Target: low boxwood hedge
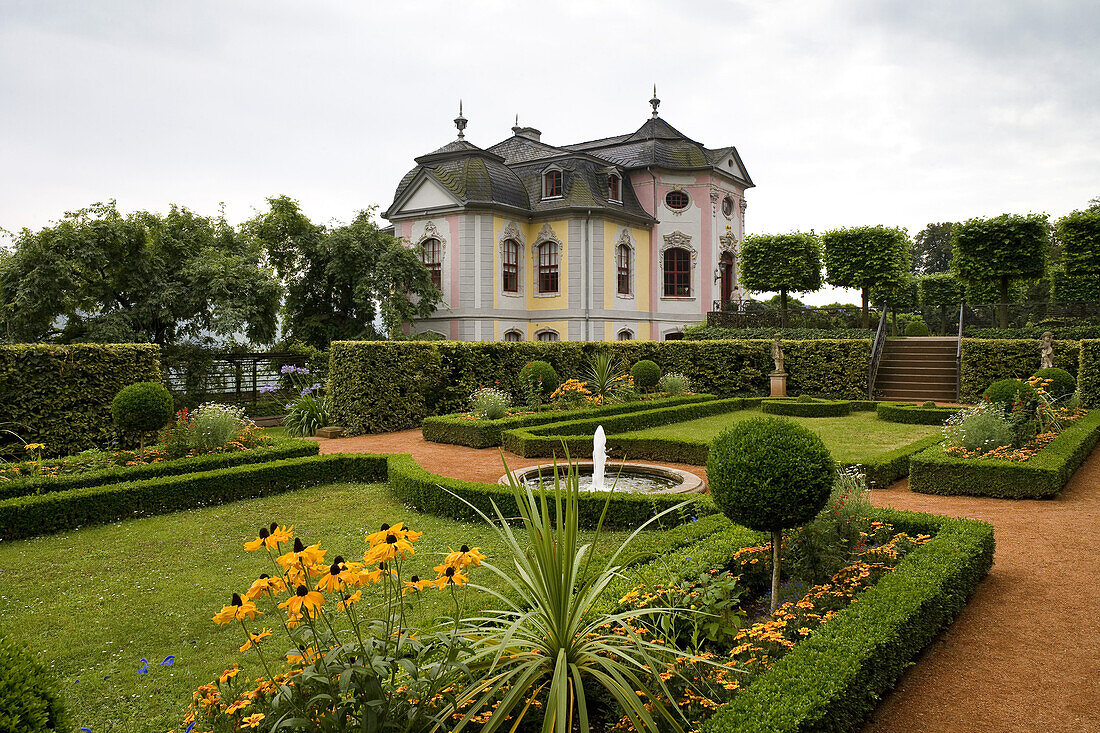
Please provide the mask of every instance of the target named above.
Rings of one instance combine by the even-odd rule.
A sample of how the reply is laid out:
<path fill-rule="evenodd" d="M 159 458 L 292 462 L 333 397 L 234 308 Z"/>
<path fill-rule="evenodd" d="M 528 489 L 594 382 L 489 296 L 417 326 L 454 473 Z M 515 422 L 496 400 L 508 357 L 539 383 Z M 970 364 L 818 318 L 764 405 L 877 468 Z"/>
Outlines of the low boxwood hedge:
<path fill-rule="evenodd" d="M 40 494 L 129 481 L 136 481 L 189 473 L 215 470 L 234 466 L 316 455 L 320 452 L 317 441 L 285 438 L 276 440 L 274 445 L 247 451 L 209 454 L 134 466 L 123 466 L 78 474 L 70 474 L 0 481 L 0 499 L 36 494 Z"/>
<path fill-rule="evenodd" d="M 1049 498 L 1058 494 L 1100 439 L 1100 411 L 1094 410 L 1071 425 L 1036 455 L 1025 462 L 984 459 L 964 459 L 947 455 L 941 446 L 934 446 L 913 456 L 910 461 L 910 489 L 921 493 L 945 495 L 963 495 L 1015 499 Z"/>
<path fill-rule="evenodd" d="M 879 402 L 875 400 L 850 400 L 851 412 L 866 411 L 875 411 Z"/>
<path fill-rule="evenodd" d="M 405 504 L 419 511 L 465 521 L 478 520 L 474 507 L 489 516 L 494 516 L 493 501 L 506 516 L 516 516 L 518 510 L 510 488 L 496 484 L 486 484 L 439 476 L 424 469 L 408 454 L 394 454 L 389 457 L 389 484 L 395 496 Z M 686 501 L 691 502 L 682 511 L 671 513 L 661 520 L 664 526 L 676 525 L 697 517 L 714 513 L 716 509 L 708 495 L 641 494 L 622 492 L 586 492 L 581 494 L 579 505 L 579 519 L 581 527 L 596 527 L 609 495 L 611 499 L 604 522 L 608 528 L 635 528 L 657 513 Z"/>
<path fill-rule="evenodd" d="M 993 565 L 994 529 L 987 523 L 895 510 L 876 510 L 875 516 L 910 534 L 933 534 L 931 541 L 911 553 L 888 575 L 736 695 L 700 726 L 701 733 L 724 733 L 728 731 L 855 731 L 921 652 L 953 620 Z M 704 540 L 666 552 L 657 560 L 637 567 L 611 584 L 595 605 L 597 611 L 610 611 L 621 597 L 638 585 L 668 582 L 671 567 L 680 575 L 689 576 L 725 566 L 736 550 L 762 542 L 764 535 L 721 520 Z"/>
<path fill-rule="evenodd" d="M 11 498 L 0 501 L 0 539 L 10 540 L 136 517 L 148 516 L 283 492 L 307 486 L 340 481 L 371 481 L 386 480 L 386 457 L 367 454 L 335 454 L 290 459 L 96 486 Z"/>
<path fill-rule="evenodd" d="M 876 409 L 877 417 L 882 420 L 896 423 L 930 425 L 942 425 L 946 419 L 959 412 L 963 408 L 940 407 L 925 407 L 916 404 L 892 402 L 880 402 Z"/>
<path fill-rule="evenodd" d="M 762 401 L 761 408 L 762 412 L 776 415 L 806 417 L 832 417 L 849 415 L 852 411 L 852 405 L 850 401 L 842 400 L 829 400 L 817 399 L 810 402 L 800 401 L 796 398 L 766 398 Z"/>
<path fill-rule="evenodd" d="M 0 635 L 0 731 L 16 731 L 28 733 L 37 733 L 47 731 L 67 731 L 71 729 L 68 725 L 55 683 L 41 664 L 21 645 Z"/>
<path fill-rule="evenodd" d="M 868 488 L 887 488 L 896 481 L 909 475 L 911 457 L 942 441 L 942 435 L 934 434 L 895 449 L 880 454 L 874 458 L 859 464 L 864 475 Z"/>
<path fill-rule="evenodd" d="M 474 420 L 454 414 L 424 418 L 421 428 L 424 439 L 431 442 L 461 445 L 477 448 L 495 447 L 502 444 L 502 434 L 505 430 L 605 415 L 613 415 L 712 400 L 716 399 L 713 395 L 705 394 L 674 396 L 565 411 L 554 411 L 513 416 L 494 420 Z"/>

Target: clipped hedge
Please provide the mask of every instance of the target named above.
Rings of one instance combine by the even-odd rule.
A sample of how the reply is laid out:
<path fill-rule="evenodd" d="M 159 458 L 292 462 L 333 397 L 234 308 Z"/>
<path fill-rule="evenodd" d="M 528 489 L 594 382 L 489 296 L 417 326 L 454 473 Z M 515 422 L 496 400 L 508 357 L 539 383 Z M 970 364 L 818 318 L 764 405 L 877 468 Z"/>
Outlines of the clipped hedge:
<path fill-rule="evenodd" d="M 850 414 L 852 410 L 850 401 L 836 400 L 816 400 L 812 402 L 801 402 L 796 398 L 768 398 L 763 400 L 761 407 L 763 413 L 776 415 L 806 417 L 831 417 L 846 416 Z"/>
<path fill-rule="evenodd" d="M 70 731 L 55 683 L 41 664 L 21 645 L 12 640 L 0 635 L 0 731 L 35 733 L 47 731 Z"/>
<path fill-rule="evenodd" d="M 424 439 L 431 442 L 460 445 L 478 448 L 494 447 L 502 444 L 502 433 L 506 430 L 601 415 L 611 415 L 683 404 L 713 400 L 714 395 L 695 394 L 669 397 L 561 411 L 552 411 L 519 415 L 493 420 L 473 420 L 454 414 L 424 418 L 421 426 Z"/>
<path fill-rule="evenodd" d="M 878 419 L 895 423 L 929 425 L 942 425 L 946 419 L 959 412 L 961 408 L 939 407 L 925 407 L 916 404 L 892 402 L 880 402 L 876 409 Z"/>
<path fill-rule="evenodd" d="M 1027 339 L 974 339 L 964 338 L 962 344 L 960 383 L 960 402 L 977 402 L 986 388 L 995 381 L 1010 378 L 1027 380 L 1040 366 L 1039 341 Z M 1079 363 L 1079 341 L 1055 341 L 1054 366 L 1066 370 L 1076 377 Z"/>
<path fill-rule="evenodd" d="M 934 533 L 933 539 L 904 558 L 899 565 L 851 604 L 753 681 L 698 728 L 703 733 L 783 733 L 801 731 L 856 731 L 915 658 L 953 621 L 992 566 L 995 545 L 993 527 L 988 523 L 879 509 L 877 517 L 908 533 Z M 678 551 L 684 556 L 698 545 Z"/>
<path fill-rule="evenodd" d="M 478 520 L 478 514 L 470 505 L 491 517 L 495 515 L 491 507 L 494 502 L 506 516 L 516 516 L 518 511 L 511 488 L 497 484 L 486 484 L 439 476 L 424 469 L 408 454 L 394 454 L 389 457 L 389 484 L 395 496 L 405 504 L 419 511 L 464 521 Z M 611 500 L 604 523 L 609 528 L 635 528 L 659 512 L 687 501 L 686 511 L 669 513 L 663 520 L 663 524 L 678 524 L 696 517 L 714 513 L 716 509 L 708 496 L 677 494 L 643 494 L 620 492 L 581 492 L 579 504 L 579 519 L 581 527 L 594 528 L 598 523 L 607 499 Z"/>
<path fill-rule="evenodd" d="M 979 496 L 1012 499 L 1028 499 L 1049 498 L 1058 494 L 1100 439 L 1100 411 L 1092 411 L 1072 424 L 1036 455 L 1025 462 L 1019 462 L 988 459 L 964 459 L 947 455 L 941 446 L 934 446 L 911 457 L 909 486 L 913 491 L 930 494 Z"/>
<path fill-rule="evenodd" d="M 279 493 L 308 486 L 339 481 L 378 481 L 386 478 L 386 457 L 366 454 L 337 454 L 291 459 L 97 486 L 12 498 L 0 501 L 0 539 L 10 540 L 74 529 L 83 526 L 164 513 Z"/>
<path fill-rule="evenodd" d="M 695 389 L 723 397 L 765 394 L 768 390 L 767 374 L 771 371 L 770 344 L 767 340 L 584 342 L 335 342 L 331 349 L 328 392 L 332 402 L 332 420 L 352 434 L 390 431 L 413 427 L 429 416 L 464 411 L 470 394 L 480 386 L 496 386 L 515 396 L 521 395 L 517 374 L 528 361 L 539 359 L 549 362 L 564 379 L 580 375 L 597 351 L 606 351 L 630 364 L 644 358 L 656 362 L 664 373 L 679 372 L 687 376 Z M 870 340 L 836 340 L 784 341 L 789 389 L 801 393 L 834 398 L 859 398 L 866 395 Z"/>
<path fill-rule="evenodd" d="M 45 443 L 44 456 L 68 455 L 91 447 L 107 445 L 115 435 L 110 408 L 111 402 L 122 388 L 133 383 L 160 380 L 159 347 L 148 344 L 76 344 L 72 345 L 0 345 L 0 426 L 15 432 L 25 441 Z"/>
<path fill-rule="evenodd" d="M 934 434 L 895 449 L 882 453 L 871 459 L 860 464 L 868 488 L 887 488 L 896 481 L 908 476 L 910 472 L 910 461 L 913 456 L 942 441 L 942 435 Z"/>
<path fill-rule="evenodd" d="M 300 439 L 278 439 L 275 445 L 250 450 L 227 453 L 215 453 L 134 466 L 123 466 L 77 474 L 47 476 L 0 481 L 0 499 L 117 483 L 214 470 L 235 466 L 317 455 L 319 451 L 319 445 L 316 441 Z"/>
<path fill-rule="evenodd" d="M 1077 374 L 1078 391 L 1085 406 L 1091 408 L 1100 407 L 1100 340 L 1083 340 L 1080 345 L 1079 370 Z"/>
<path fill-rule="evenodd" d="M 685 329 L 684 339 L 691 340 L 773 339 L 777 332 L 783 340 L 812 340 L 819 339 L 826 340 L 873 339 L 875 335 L 874 329 L 844 328 L 809 328 L 751 327 L 731 328 L 699 324 Z M 859 306 L 852 306 L 858 318 Z"/>

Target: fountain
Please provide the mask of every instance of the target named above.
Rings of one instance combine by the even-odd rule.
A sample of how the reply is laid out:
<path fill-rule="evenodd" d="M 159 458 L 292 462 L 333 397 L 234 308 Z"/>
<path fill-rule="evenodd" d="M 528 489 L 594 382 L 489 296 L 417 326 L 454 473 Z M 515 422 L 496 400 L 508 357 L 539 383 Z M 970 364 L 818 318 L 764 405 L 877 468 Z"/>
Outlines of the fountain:
<path fill-rule="evenodd" d="M 689 472 L 651 464 L 626 463 L 613 467 L 615 474 L 611 487 L 607 486 L 606 473 L 606 434 L 601 424 L 593 436 L 593 462 L 578 463 L 579 487 L 582 492 L 607 491 L 642 493 L 699 493 L 705 490 L 704 482 L 697 476 Z M 508 485 L 511 479 L 532 488 L 553 487 L 555 467 L 560 476 L 564 476 L 567 466 L 549 463 L 516 470 L 500 478 L 500 485 Z"/>

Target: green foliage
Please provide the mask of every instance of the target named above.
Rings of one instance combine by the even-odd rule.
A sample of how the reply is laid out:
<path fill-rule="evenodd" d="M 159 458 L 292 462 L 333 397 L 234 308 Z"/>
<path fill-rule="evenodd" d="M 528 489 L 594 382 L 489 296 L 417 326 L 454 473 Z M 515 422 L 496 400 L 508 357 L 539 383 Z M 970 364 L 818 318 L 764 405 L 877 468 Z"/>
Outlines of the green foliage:
<path fill-rule="evenodd" d="M 928 274 L 917 278 L 918 304 L 923 307 L 940 306 L 958 308 L 963 292 L 962 284 L 949 272 L 939 272 L 934 274 Z"/>
<path fill-rule="evenodd" d="M 1025 402 L 1037 402 L 1038 397 L 1033 387 L 1023 380 L 1009 378 L 996 381 L 989 385 L 983 394 L 983 400 L 987 402 L 1011 405 L 1019 399 Z"/>
<path fill-rule="evenodd" d="M 942 435 L 935 434 L 920 439 L 909 444 L 877 455 L 870 459 L 864 460 L 859 465 L 860 470 L 864 473 L 867 486 L 871 488 L 887 488 L 896 481 L 908 477 L 911 457 L 942 441 Z"/>
<path fill-rule="evenodd" d="M 166 216 L 145 211 L 123 216 L 112 201 L 65 214 L 58 222 L 37 232 L 25 229 L 17 236 L 13 256 L 0 261 L 0 324 L 11 340 L 29 342 L 60 340 L 68 342 L 151 342 L 165 345 L 183 340 L 208 338 L 211 333 L 226 338 L 242 332 L 253 342 L 265 343 L 274 339 L 280 288 L 274 274 L 264 265 L 262 248 L 236 232 L 222 217 L 205 217 L 173 205 Z"/>
<path fill-rule="evenodd" d="M 934 401 L 929 401 L 919 406 L 913 404 L 890 402 L 880 402 L 876 409 L 878 419 L 891 422 L 909 424 L 932 425 L 942 425 L 945 420 L 958 412 L 960 408 L 942 407 L 937 407 Z"/>
<path fill-rule="evenodd" d="M 617 398 L 626 390 L 627 373 L 624 361 L 606 352 L 598 352 L 592 358 L 584 375 L 586 386 L 593 396 L 597 396 L 605 398 Z"/>
<path fill-rule="evenodd" d="M 1100 407 L 1100 340 L 1082 340 L 1080 344 L 1080 370 L 1077 376 L 1078 392 L 1081 397 L 1083 406 L 1091 408 Z"/>
<path fill-rule="evenodd" d="M 964 338 L 962 345 L 962 352 L 960 378 L 961 391 L 960 402 L 974 402 L 980 399 L 985 389 L 991 382 L 1005 378 L 1026 379 L 1041 365 L 1038 340 L 980 339 Z M 1080 344 L 1074 341 L 1056 341 L 1054 356 L 1054 365 L 1073 374 L 1078 373 Z"/>
<path fill-rule="evenodd" d="M 717 340 L 772 339 L 777 332 L 784 341 L 823 339 L 829 340 L 846 339 L 872 339 L 875 335 L 873 330 L 841 328 L 830 329 L 820 328 L 726 328 L 700 324 L 686 328 L 683 340 Z"/>
<path fill-rule="evenodd" d="M 930 494 L 982 496 L 1010 499 L 1036 499 L 1056 497 L 1100 439 L 1100 411 L 1094 411 L 1070 425 L 1041 451 L 1024 462 L 987 459 L 963 459 L 945 454 L 941 446 L 934 446 L 912 457 L 910 465 L 910 487 L 913 491 Z"/>
<path fill-rule="evenodd" d="M 680 396 L 690 392 L 691 388 L 690 380 L 683 374 L 676 372 L 668 372 L 660 377 L 658 381 L 658 390 L 670 396 Z"/>
<path fill-rule="evenodd" d="M 426 417 L 422 424 L 422 433 L 425 440 L 432 442 L 467 446 L 477 448 L 485 448 L 501 445 L 502 433 L 506 430 L 589 417 L 617 414 L 641 410 L 646 410 L 714 399 L 713 395 L 698 394 L 672 398 L 665 397 L 569 410 L 521 414 L 496 420 L 470 420 L 460 414 Z"/>
<path fill-rule="evenodd" d="M 927 276 L 937 274 L 946 273 L 950 267 L 952 230 L 953 224 L 948 221 L 938 223 L 930 223 L 913 238 L 912 251 L 912 270 L 914 274 Z"/>
<path fill-rule="evenodd" d="M 929 400 L 921 404 L 921 408 L 937 408 L 935 401 Z"/>
<path fill-rule="evenodd" d="M 1100 298 L 1100 209 L 1091 209 L 1086 211 L 1077 211 L 1060 218 L 1055 224 L 1055 235 L 1064 247 L 1064 278 L 1055 285 L 1054 299 L 1065 301 L 1094 301 Z"/>
<path fill-rule="evenodd" d="M 1044 325 L 1009 329 L 965 327 L 964 334 L 967 338 L 982 339 L 1022 340 L 1028 339 L 1039 340 L 1045 332 L 1051 332 L 1056 340 L 1055 345 L 1056 352 L 1062 342 L 1068 341 L 1072 342 L 1083 339 L 1100 339 L 1100 326 L 1069 326 Z M 1076 346 L 1071 343 L 1070 347 Z"/>
<path fill-rule="evenodd" d="M 328 423 L 329 410 L 327 397 L 310 391 L 302 394 L 292 399 L 283 420 L 289 434 L 298 437 L 314 436 L 317 431 Z"/>
<path fill-rule="evenodd" d="M 1016 441 L 1016 434 L 1003 411 L 985 405 L 972 408 L 950 420 L 945 428 L 945 445 L 957 447 L 973 452 L 985 453 L 998 448 L 1013 445 Z"/>
<path fill-rule="evenodd" d="M 222 448 L 238 438 L 243 430 L 252 423 L 244 417 L 242 408 L 214 403 L 207 403 L 199 407 L 190 414 L 192 429 L 190 433 L 191 448 L 202 453 L 210 452 Z"/>
<path fill-rule="evenodd" d="M 560 375 L 578 375 L 591 355 L 602 349 L 630 363 L 644 358 L 656 362 L 664 372 L 684 373 L 696 390 L 724 396 L 765 394 L 768 390 L 767 375 L 771 370 L 770 341 L 674 341 L 519 343 L 491 342 L 337 342 L 332 345 L 328 386 L 333 423 L 344 426 L 350 435 L 412 428 L 429 415 L 453 413 L 465 410 L 469 394 L 480 385 L 494 384 L 514 395 L 524 394 L 517 376 L 524 365 L 535 358 L 548 361 Z M 833 398 L 857 399 L 866 395 L 870 340 L 819 340 L 785 342 L 789 390 Z"/>
<path fill-rule="evenodd" d="M 505 393 L 492 387 L 484 387 L 475 391 L 471 397 L 471 410 L 479 420 L 500 420 L 506 416 L 510 403 L 510 397 Z"/>
<path fill-rule="evenodd" d="M 98 345 L 80 344 L 68 346 L 31 345 L 0 346 L 0 424 L 6 424 L 27 442 L 40 442 L 47 445 L 43 454 L 53 456 L 75 453 L 91 447 L 108 445 L 115 435 L 109 407 L 119 390 L 131 383 L 161 379 L 157 347 L 152 345 Z"/>
<path fill-rule="evenodd" d="M 806 400 L 807 395 L 803 395 L 797 398 L 764 398 L 761 407 L 762 412 L 769 414 L 805 417 L 832 417 L 848 415 L 852 412 L 851 402 L 842 400 Z"/>
<path fill-rule="evenodd" d="M 822 285 L 821 241 L 812 233 L 793 232 L 788 234 L 764 235 L 749 235 L 742 241 L 740 256 L 740 279 L 745 289 L 755 292 L 779 292 L 783 326 L 787 326 L 787 292 L 812 292 L 820 289 Z"/>
<path fill-rule="evenodd" d="M 1052 367 L 1053 368 L 1040 369 L 1033 374 L 1033 376 L 1044 380 L 1050 380 L 1050 383 L 1045 386 L 1044 390 L 1054 398 L 1057 399 L 1072 395 L 1076 390 L 1076 381 L 1071 373 L 1063 369 Z"/>
<path fill-rule="evenodd" d="M 636 362 L 631 368 L 630 373 L 634 380 L 636 386 L 639 390 L 648 391 L 656 387 L 662 375 L 661 367 L 651 360 L 643 359 Z"/>
<path fill-rule="evenodd" d="M 870 492 L 863 477 L 852 468 L 838 472 L 827 503 L 813 519 L 790 532 L 784 543 L 786 550 L 784 563 L 794 577 L 814 585 L 827 583 L 833 575 L 856 559 L 856 550 L 875 538 L 870 517 L 874 510 L 870 501 Z"/>
<path fill-rule="evenodd" d="M 922 320 L 916 320 L 910 322 L 905 329 L 905 336 L 910 337 L 921 337 L 930 335 L 930 331 L 927 324 Z"/>
<path fill-rule="evenodd" d="M 1000 303 L 1000 282 L 993 280 L 988 281 L 973 281 L 964 283 L 964 293 L 967 304 L 974 305 L 987 305 Z M 1027 281 L 1009 279 L 1007 291 L 1007 303 L 1019 303 L 1027 299 Z"/>
<path fill-rule="evenodd" d="M 0 730 L 22 733 L 34 733 L 71 730 L 55 684 L 46 670 L 26 649 L 12 640 L 0 634 Z"/>
<path fill-rule="evenodd" d="M 906 280 L 910 267 L 909 252 L 910 244 L 908 236 L 904 229 L 890 228 L 881 226 L 831 230 L 822 236 L 828 283 L 840 287 L 861 289 L 864 311 L 863 328 L 868 327 L 867 306 L 871 289 L 894 290 Z"/>
<path fill-rule="evenodd" d="M 269 209 L 245 224 L 242 230 L 267 254 L 287 289 L 283 307 L 283 328 L 288 337 L 319 348 L 326 348 L 332 340 L 381 337 L 374 325 L 379 314 L 390 334 L 399 331 L 402 324 L 430 315 L 441 298 L 416 250 L 402 245 L 398 239 L 381 231 L 373 221 L 373 208 L 359 212 L 351 223 L 328 227 L 312 223 L 301 211 L 298 203 L 286 196 L 268 198 Z"/>
<path fill-rule="evenodd" d="M 366 454 L 337 454 L 235 466 L 220 469 L 58 491 L 37 495 L 15 497 L 0 501 L 0 539 L 10 540 L 63 531 L 84 526 L 164 513 L 283 492 L 325 483 L 384 480 L 386 476 L 386 457 Z"/>
<path fill-rule="evenodd" d="M 955 225 L 953 232 L 953 247 L 952 270 L 958 278 L 968 283 L 997 283 L 999 287 L 997 302 L 1001 304 L 1000 313 L 1000 327 L 1008 327 L 1007 304 L 1009 300 L 1009 282 L 1013 280 L 1037 279 L 1044 276 L 1046 268 L 1046 255 L 1050 239 L 1050 225 L 1045 215 L 1004 215 L 986 219 L 977 218 Z M 982 302 L 969 297 L 970 302 Z"/>
<path fill-rule="evenodd" d="M 821 438 L 808 429 L 786 420 L 772 417 L 762 417 L 745 421 L 733 429 L 723 432 L 713 443 L 707 463 L 709 484 L 716 503 L 731 520 L 755 530 L 772 531 L 795 527 L 812 519 L 827 502 L 835 476 L 835 465 Z"/>
<path fill-rule="evenodd" d="M 120 390 L 111 402 L 111 412 L 114 422 L 122 431 L 134 433 L 147 433 L 156 431 L 165 426 L 174 414 L 172 397 L 164 385 L 158 382 L 139 382 L 127 386 Z"/>
<path fill-rule="evenodd" d="M 526 363 L 519 371 L 519 384 L 524 394 L 536 396 L 540 401 L 548 399 L 553 392 L 560 386 L 561 381 L 558 373 L 551 364 L 542 360 L 533 360 Z"/>

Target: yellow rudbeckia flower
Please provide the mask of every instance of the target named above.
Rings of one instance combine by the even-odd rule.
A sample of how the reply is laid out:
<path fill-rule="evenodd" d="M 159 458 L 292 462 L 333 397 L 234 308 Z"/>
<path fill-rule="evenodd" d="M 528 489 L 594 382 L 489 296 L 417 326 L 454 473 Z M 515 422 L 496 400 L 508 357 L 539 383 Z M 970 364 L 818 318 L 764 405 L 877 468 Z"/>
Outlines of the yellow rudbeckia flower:
<path fill-rule="evenodd" d="M 453 548 L 449 548 L 450 552 L 444 559 L 443 565 L 450 566 L 460 569 L 473 566 L 477 568 L 486 557 L 478 547 L 470 548 L 466 545 L 462 545 L 459 551 L 454 551 Z"/>
<path fill-rule="evenodd" d="M 234 593 L 232 597 L 231 604 L 225 606 L 213 617 L 213 621 L 219 625 L 226 625 L 236 620 L 253 619 L 258 615 L 263 615 L 251 600 L 242 599 L 239 594 Z"/>
<path fill-rule="evenodd" d="M 324 597 L 320 592 L 308 590 L 305 585 L 299 585 L 295 593 L 278 606 L 282 608 L 286 608 L 290 614 L 295 615 L 305 614 L 312 619 L 324 603 Z"/>

